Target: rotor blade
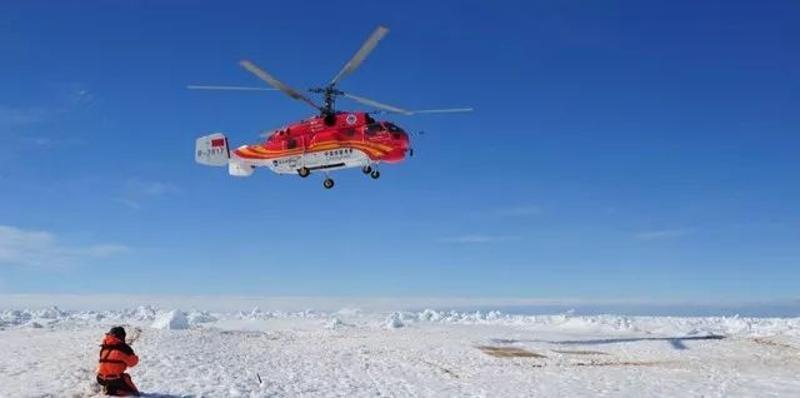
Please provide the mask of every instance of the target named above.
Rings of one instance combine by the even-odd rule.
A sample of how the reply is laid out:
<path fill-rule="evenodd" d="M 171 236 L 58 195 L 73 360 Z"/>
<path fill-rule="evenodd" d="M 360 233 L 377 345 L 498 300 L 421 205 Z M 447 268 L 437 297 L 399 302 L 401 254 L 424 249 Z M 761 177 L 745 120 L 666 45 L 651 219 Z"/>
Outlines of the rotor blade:
<path fill-rule="evenodd" d="M 331 82 L 330 85 L 334 86 L 337 82 L 353 72 L 354 70 L 358 68 L 365 59 L 373 50 L 381 39 L 388 33 L 389 29 L 382 26 L 378 26 L 355 54 L 344 66 Z"/>
<path fill-rule="evenodd" d="M 472 108 L 466 107 L 464 108 L 454 108 L 434 109 L 420 110 L 416 110 L 406 111 L 408 112 L 403 114 L 407 115 L 428 114 L 453 113 L 471 112 L 475 110 Z M 367 113 L 374 114 L 378 114 L 397 113 L 395 112 L 389 112 L 385 110 L 379 110 L 377 111 L 372 111 Z"/>
<path fill-rule="evenodd" d="M 202 85 L 187 85 L 186 88 L 196 90 L 219 90 L 242 91 L 278 91 L 277 89 L 273 88 L 258 87 L 236 86 L 224 86 Z"/>
<path fill-rule="evenodd" d="M 348 98 L 360 103 L 382 109 L 391 112 L 407 115 L 413 114 L 410 111 L 400 108 L 386 104 L 381 103 L 367 98 L 361 97 L 346 93 L 342 94 Z"/>
<path fill-rule="evenodd" d="M 474 109 L 470 107 L 464 108 L 454 108 L 436 109 L 420 110 L 416 110 L 410 111 L 410 114 L 423 114 L 446 113 L 455 113 L 468 112 L 472 112 Z"/>
<path fill-rule="evenodd" d="M 303 101 L 315 108 L 321 110 L 321 108 L 312 101 L 295 90 L 294 89 L 278 80 L 271 75 L 248 60 L 240 60 L 240 65 L 273 87 L 285 93 L 295 99 Z"/>

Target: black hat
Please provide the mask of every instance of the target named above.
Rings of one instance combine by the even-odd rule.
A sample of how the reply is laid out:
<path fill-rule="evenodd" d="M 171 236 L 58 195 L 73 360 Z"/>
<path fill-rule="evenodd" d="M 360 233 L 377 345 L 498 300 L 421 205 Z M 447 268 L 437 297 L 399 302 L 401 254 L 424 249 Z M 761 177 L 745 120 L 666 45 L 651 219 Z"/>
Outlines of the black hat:
<path fill-rule="evenodd" d="M 114 335 L 114 336 L 123 341 L 125 341 L 126 336 L 126 332 L 124 328 L 120 326 L 116 326 L 111 328 L 108 334 Z"/>

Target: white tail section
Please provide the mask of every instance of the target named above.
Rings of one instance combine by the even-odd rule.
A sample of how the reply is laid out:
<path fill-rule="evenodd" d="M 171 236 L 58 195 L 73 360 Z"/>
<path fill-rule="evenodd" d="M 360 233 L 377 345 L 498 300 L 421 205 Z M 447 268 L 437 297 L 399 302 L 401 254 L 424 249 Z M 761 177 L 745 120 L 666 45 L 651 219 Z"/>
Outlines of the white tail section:
<path fill-rule="evenodd" d="M 253 174 L 254 170 L 254 166 L 242 163 L 235 160 L 229 161 L 228 167 L 229 175 L 237 177 L 248 177 Z"/>
<path fill-rule="evenodd" d="M 216 133 L 200 137 L 196 141 L 195 159 L 197 163 L 210 166 L 224 166 L 228 164 L 230 156 L 227 138 L 221 133 Z"/>

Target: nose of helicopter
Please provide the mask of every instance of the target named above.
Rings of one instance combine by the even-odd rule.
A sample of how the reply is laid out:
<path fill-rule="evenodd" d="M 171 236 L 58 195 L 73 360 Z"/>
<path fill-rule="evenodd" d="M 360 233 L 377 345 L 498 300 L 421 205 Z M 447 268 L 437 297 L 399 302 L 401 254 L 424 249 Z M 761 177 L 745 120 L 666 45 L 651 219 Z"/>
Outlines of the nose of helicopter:
<path fill-rule="evenodd" d="M 400 130 L 395 137 L 395 139 L 398 143 L 401 148 L 408 149 L 410 141 L 409 136 L 404 130 Z"/>
<path fill-rule="evenodd" d="M 398 129 L 391 133 L 391 145 L 393 148 L 392 152 L 386 154 L 385 161 L 392 162 L 398 162 L 404 159 L 410 152 L 410 139 L 408 134 L 404 130 Z"/>

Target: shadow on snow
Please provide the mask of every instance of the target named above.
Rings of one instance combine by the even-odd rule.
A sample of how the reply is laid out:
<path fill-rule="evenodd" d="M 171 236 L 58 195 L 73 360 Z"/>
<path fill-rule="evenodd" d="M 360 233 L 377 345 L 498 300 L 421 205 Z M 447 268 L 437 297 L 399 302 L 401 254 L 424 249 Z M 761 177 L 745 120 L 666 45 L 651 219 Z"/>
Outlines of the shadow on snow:
<path fill-rule="evenodd" d="M 676 349 L 681 350 L 685 350 L 689 348 L 683 342 L 694 340 L 721 340 L 727 337 L 720 335 L 709 335 L 707 336 L 669 337 L 643 337 L 621 338 L 596 339 L 584 340 L 565 340 L 559 341 L 537 340 L 531 339 L 527 340 L 523 339 L 492 339 L 493 343 L 504 344 L 508 344 L 530 342 L 535 342 L 562 345 L 598 345 L 624 343 L 629 343 L 645 341 L 667 341 Z"/>

